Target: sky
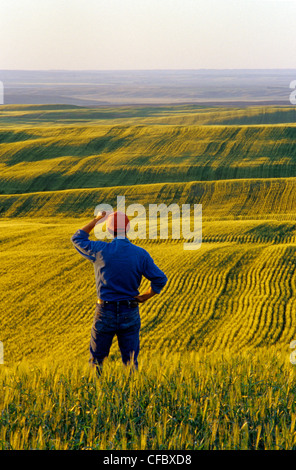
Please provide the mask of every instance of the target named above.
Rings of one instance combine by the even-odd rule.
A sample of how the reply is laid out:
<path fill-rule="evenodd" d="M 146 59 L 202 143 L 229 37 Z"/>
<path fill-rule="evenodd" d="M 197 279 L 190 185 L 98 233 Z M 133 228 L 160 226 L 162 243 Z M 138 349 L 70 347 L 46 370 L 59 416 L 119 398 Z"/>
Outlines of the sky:
<path fill-rule="evenodd" d="M 173 69 L 295 68 L 296 36 L 295 32 L 296 0 L 0 0 L 1 27 L 0 32 L 0 69 L 21 70 L 138 70 Z"/>

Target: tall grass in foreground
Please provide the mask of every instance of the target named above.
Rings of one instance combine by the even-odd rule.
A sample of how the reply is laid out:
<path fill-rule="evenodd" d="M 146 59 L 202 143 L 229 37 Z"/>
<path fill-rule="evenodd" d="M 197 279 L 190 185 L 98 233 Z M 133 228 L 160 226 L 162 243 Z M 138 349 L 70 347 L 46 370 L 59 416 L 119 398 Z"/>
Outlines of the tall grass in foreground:
<path fill-rule="evenodd" d="M 0 422 L 0 449 L 150 449 L 184 449 L 188 450 L 195 449 L 296 449 L 296 405 L 295 401 L 296 385 L 296 372 L 289 360 L 289 352 L 278 352 L 265 349 L 251 354 L 245 352 L 234 356 L 227 352 L 217 355 L 193 352 L 184 354 L 156 353 L 150 356 L 144 351 L 141 355 L 138 372 L 132 373 L 117 360 L 111 358 L 106 362 L 102 377 L 98 379 L 85 363 L 42 362 L 37 364 L 24 363 L 0 368 L 1 411 Z"/>

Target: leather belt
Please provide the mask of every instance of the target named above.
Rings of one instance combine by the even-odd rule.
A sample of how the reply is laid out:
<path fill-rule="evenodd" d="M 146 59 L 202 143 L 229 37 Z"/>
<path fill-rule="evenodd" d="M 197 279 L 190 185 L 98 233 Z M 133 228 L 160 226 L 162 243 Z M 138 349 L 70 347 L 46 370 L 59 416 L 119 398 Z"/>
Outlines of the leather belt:
<path fill-rule="evenodd" d="M 139 304 L 140 303 L 136 300 L 130 300 L 112 301 L 106 301 L 98 298 L 97 303 L 104 306 L 111 305 L 123 305 L 133 308 L 137 307 Z"/>

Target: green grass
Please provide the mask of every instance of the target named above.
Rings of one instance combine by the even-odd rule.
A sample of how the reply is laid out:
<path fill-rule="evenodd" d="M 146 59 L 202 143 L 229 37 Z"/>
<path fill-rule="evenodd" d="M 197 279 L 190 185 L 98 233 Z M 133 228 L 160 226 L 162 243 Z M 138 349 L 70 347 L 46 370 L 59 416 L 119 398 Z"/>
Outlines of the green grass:
<path fill-rule="evenodd" d="M 295 403 L 296 383 L 295 370 L 289 362 L 287 352 L 280 354 L 269 348 L 252 354 L 242 353 L 234 356 L 225 350 L 213 355 L 200 352 L 180 354 L 167 351 L 141 355 L 138 372 L 131 375 L 117 360 L 110 359 L 105 365 L 102 377 L 98 381 L 88 366 L 80 361 L 67 362 L 42 360 L 37 364 L 23 363 L 0 369 L 0 386 L 2 391 L 0 401 L 2 412 L 0 418 L 0 450 L 80 450 L 84 449 L 107 450 L 296 450 L 296 407 Z"/>

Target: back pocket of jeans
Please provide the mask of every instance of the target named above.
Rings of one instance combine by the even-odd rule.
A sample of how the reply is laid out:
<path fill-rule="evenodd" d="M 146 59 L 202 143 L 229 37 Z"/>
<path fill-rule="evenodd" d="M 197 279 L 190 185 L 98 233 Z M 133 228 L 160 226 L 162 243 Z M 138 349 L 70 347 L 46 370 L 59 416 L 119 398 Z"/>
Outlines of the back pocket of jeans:
<path fill-rule="evenodd" d="M 121 325 L 123 328 L 136 327 L 140 327 L 141 322 L 140 317 L 140 315 L 138 309 L 134 310 L 124 314 L 122 318 Z"/>
<path fill-rule="evenodd" d="M 113 312 L 103 311 L 102 310 L 97 312 L 94 321 L 94 326 L 97 331 L 108 331 L 114 329 L 114 317 Z"/>

